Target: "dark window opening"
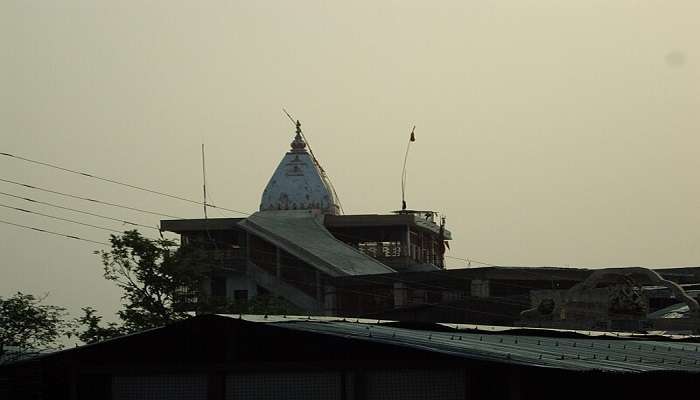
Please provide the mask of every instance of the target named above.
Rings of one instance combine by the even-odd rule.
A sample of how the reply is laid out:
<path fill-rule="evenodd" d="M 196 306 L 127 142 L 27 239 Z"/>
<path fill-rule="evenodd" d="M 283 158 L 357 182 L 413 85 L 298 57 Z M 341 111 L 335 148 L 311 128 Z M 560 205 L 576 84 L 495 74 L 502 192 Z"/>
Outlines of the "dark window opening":
<path fill-rule="evenodd" d="M 214 277 L 211 281 L 211 295 L 214 297 L 226 297 L 226 278 L 222 277 Z"/>
<path fill-rule="evenodd" d="M 234 300 L 238 302 L 243 302 L 248 300 L 248 291 L 246 290 L 235 290 L 234 293 Z"/>

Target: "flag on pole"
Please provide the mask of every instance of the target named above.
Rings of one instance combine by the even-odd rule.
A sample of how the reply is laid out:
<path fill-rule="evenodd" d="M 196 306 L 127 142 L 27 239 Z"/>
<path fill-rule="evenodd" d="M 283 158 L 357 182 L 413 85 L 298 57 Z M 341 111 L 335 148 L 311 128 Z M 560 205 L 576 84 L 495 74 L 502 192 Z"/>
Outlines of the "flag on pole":
<path fill-rule="evenodd" d="M 415 130 L 415 126 L 414 126 L 411 132 L 410 138 L 410 142 L 415 142 L 415 136 L 414 132 Z"/>

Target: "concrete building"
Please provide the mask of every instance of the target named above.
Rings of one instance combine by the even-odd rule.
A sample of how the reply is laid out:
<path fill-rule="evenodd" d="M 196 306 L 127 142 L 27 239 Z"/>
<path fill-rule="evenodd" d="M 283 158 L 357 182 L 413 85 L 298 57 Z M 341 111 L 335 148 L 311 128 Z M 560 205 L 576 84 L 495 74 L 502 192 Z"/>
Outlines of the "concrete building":
<path fill-rule="evenodd" d="M 183 244 L 195 243 L 207 249 L 211 257 L 219 266 L 203 289 L 207 295 L 237 301 L 245 301 L 263 293 L 270 293 L 284 299 L 305 312 L 318 315 L 336 315 L 338 311 L 338 299 L 333 279 L 338 277 L 359 276 L 368 277 L 400 271 L 438 271 L 444 268 L 445 242 L 451 239 L 451 235 L 444 225 L 444 220 L 436 222 L 436 214 L 429 211 L 403 211 L 385 215 L 342 215 L 339 200 L 326 174 L 306 147 L 298 122 L 297 131 L 290 150 L 284 155 L 262 194 L 259 211 L 246 218 L 235 218 L 168 220 L 161 221 L 161 230 L 179 233 Z"/>

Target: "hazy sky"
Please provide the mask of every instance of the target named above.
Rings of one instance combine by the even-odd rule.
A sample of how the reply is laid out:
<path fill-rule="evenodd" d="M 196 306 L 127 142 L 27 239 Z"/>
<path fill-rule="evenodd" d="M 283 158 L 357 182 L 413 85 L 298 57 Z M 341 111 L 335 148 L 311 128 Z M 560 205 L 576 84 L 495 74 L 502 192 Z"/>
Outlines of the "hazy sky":
<path fill-rule="evenodd" d="M 253 212 L 268 180 L 293 138 L 293 129 L 281 110 L 283 106 L 300 119 L 316 154 L 331 177 L 347 213 L 382 213 L 399 208 L 401 165 L 409 130 L 415 123 L 417 140 L 408 159 L 408 207 L 443 211 L 454 237 L 451 254 L 501 265 L 664 266 L 700 265 L 700 156 L 700 1 L 350 1 L 205 1 L 4 1 L 0 2 L 0 150 L 196 199 L 201 193 L 200 144 L 206 143 L 208 178 L 214 204 Z M 18 290 L 33 293 L 50 292 L 49 302 L 75 309 L 90 304 L 108 315 L 118 308 L 119 291 L 103 279 L 95 245 L 0 224 L 0 297 Z M 202 217 L 199 207 L 0 156 L 0 177 L 183 217 Z M 157 226 L 159 218 L 62 198 L 0 182 L 1 191 Z M 0 219 L 106 242 L 108 233 L 0 208 Z M 0 203 L 121 229 L 117 224 L 0 196 Z"/>

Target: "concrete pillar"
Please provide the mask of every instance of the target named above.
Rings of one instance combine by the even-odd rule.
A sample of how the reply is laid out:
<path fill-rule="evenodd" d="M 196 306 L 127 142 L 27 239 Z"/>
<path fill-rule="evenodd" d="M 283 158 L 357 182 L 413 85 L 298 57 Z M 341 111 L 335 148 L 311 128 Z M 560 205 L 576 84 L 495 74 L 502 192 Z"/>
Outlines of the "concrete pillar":
<path fill-rule="evenodd" d="M 329 316 L 334 316 L 338 314 L 337 305 L 337 291 L 335 287 L 330 285 L 325 285 L 324 288 L 323 302 L 324 308 L 324 315 Z"/>
<path fill-rule="evenodd" d="M 471 281 L 471 296 L 476 297 L 490 297 L 490 286 L 488 280 L 475 279 Z"/>
<path fill-rule="evenodd" d="M 400 307 L 408 305 L 408 288 L 406 284 L 401 282 L 395 282 L 393 285 L 394 303 L 394 307 Z"/>
<path fill-rule="evenodd" d="M 409 259 L 410 259 L 411 255 L 411 243 L 410 230 L 410 226 L 406 225 L 405 247 L 405 252 L 403 255 Z"/>
<path fill-rule="evenodd" d="M 250 259 L 250 255 L 251 245 L 250 236 L 248 232 L 246 232 L 245 235 L 245 253 L 246 259 Z"/>
<path fill-rule="evenodd" d="M 321 275 L 320 271 L 316 270 L 315 272 L 316 292 L 316 300 L 317 300 L 319 304 L 323 304 L 324 300 L 323 299 L 323 292 Z"/>

